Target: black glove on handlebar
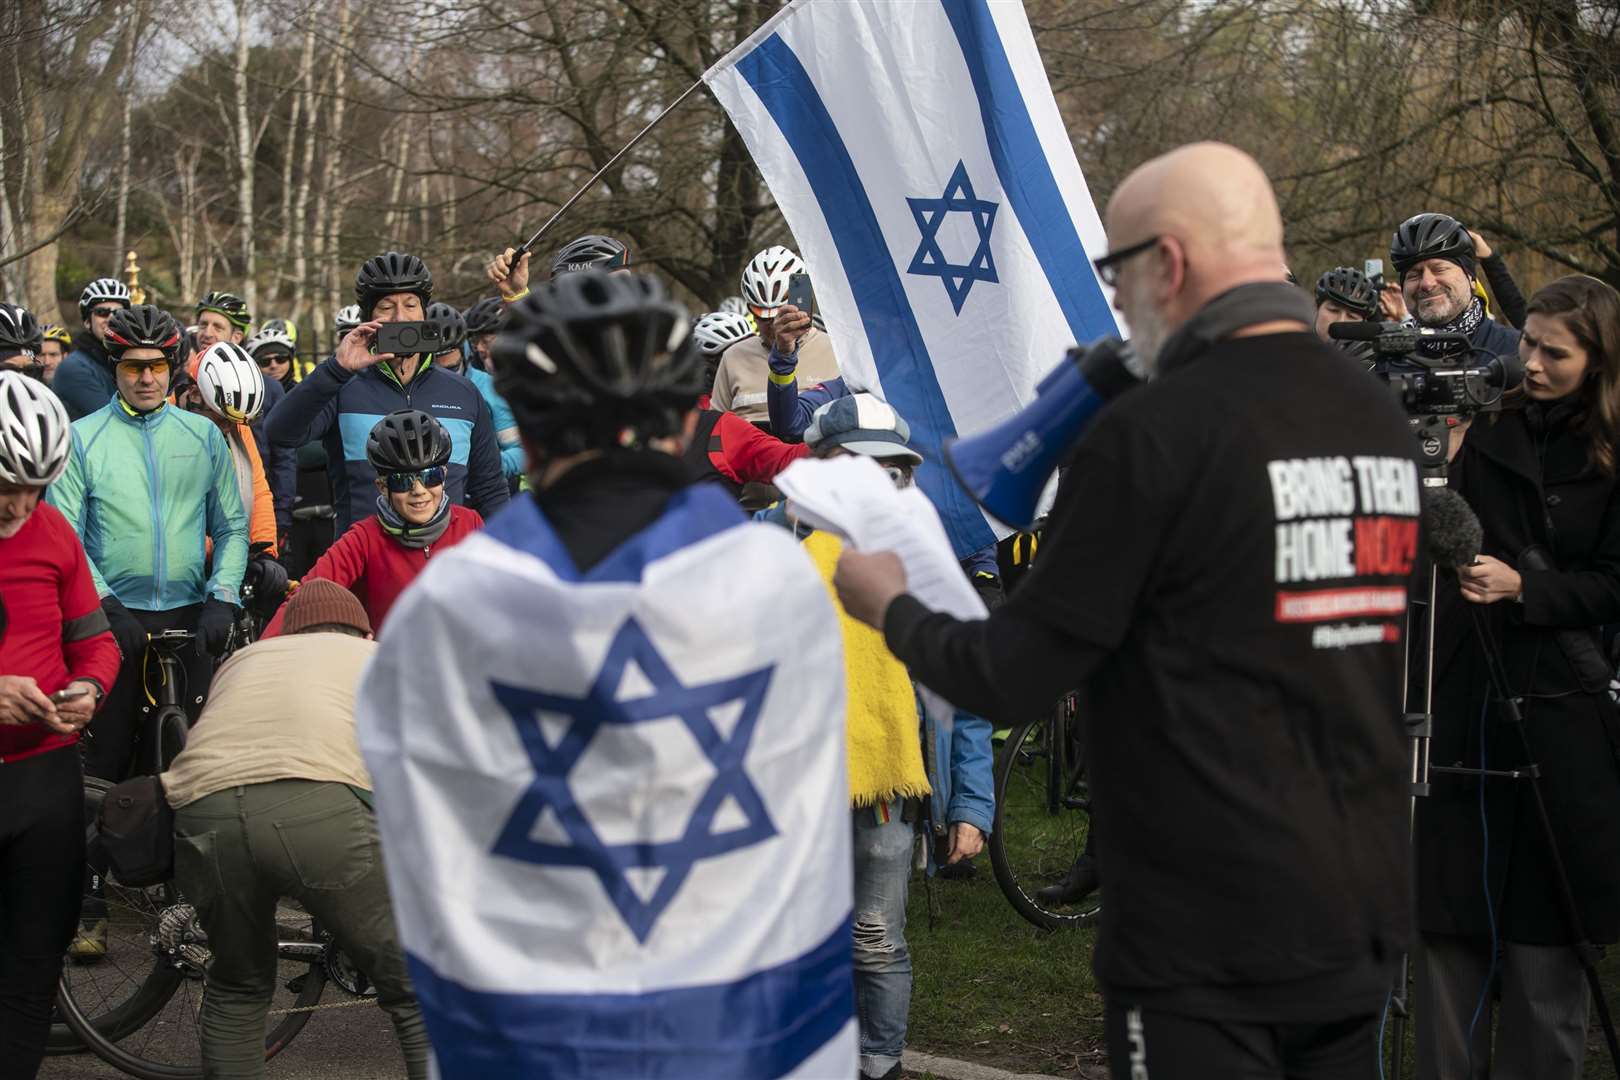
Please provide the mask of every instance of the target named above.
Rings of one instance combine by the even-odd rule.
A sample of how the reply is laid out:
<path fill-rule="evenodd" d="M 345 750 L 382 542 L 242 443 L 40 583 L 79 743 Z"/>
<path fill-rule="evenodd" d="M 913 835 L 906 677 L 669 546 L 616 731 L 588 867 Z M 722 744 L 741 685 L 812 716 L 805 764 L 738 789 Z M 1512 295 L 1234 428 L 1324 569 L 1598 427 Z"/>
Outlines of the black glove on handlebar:
<path fill-rule="evenodd" d="M 278 560 L 267 554 L 259 554 L 250 561 L 245 581 L 253 584 L 254 595 L 252 605 L 253 610 L 262 613 L 273 613 L 280 604 L 288 589 L 289 577 L 285 568 Z"/>
<path fill-rule="evenodd" d="M 131 612 L 113 595 L 109 594 L 102 599 L 101 606 L 108 619 L 113 634 L 123 656 L 123 668 L 131 668 L 143 662 L 147 643 L 147 631 Z"/>
<path fill-rule="evenodd" d="M 237 607 L 210 596 L 205 602 L 197 621 L 197 632 L 209 654 L 217 658 L 225 651 L 237 618 Z"/>

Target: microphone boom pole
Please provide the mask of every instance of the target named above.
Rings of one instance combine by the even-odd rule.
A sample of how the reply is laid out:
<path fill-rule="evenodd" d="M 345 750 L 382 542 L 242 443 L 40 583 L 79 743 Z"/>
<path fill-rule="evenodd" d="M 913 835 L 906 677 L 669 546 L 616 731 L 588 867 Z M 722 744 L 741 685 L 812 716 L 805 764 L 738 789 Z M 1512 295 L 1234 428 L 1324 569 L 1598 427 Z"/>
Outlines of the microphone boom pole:
<path fill-rule="evenodd" d="M 587 180 L 582 187 L 578 190 L 551 215 L 540 228 L 515 250 L 512 259 L 513 265 L 524 256 L 575 203 L 594 187 L 598 181 L 650 132 L 703 84 L 701 77 L 684 91 L 667 106 Z"/>

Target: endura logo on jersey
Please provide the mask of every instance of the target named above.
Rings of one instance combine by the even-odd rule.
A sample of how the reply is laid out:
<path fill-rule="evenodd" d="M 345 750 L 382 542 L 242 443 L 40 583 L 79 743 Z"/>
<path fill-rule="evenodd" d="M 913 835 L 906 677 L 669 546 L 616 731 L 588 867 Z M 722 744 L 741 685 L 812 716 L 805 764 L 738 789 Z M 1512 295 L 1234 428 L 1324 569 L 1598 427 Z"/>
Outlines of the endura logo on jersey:
<path fill-rule="evenodd" d="M 1417 469 L 1412 461 L 1398 457 L 1338 456 L 1275 460 L 1267 465 L 1277 524 L 1274 533 L 1275 580 L 1279 586 L 1338 582 L 1332 587 L 1278 590 L 1275 617 L 1282 622 L 1342 624 L 1315 628 L 1312 640 L 1316 648 L 1339 648 L 1397 639 L 1399 630 L 1392 625 L 1343 624 L 1344 620 L 1387 617 L 1404 613 L 1406 598 L 1404 580 L 1416 562 L 1420 503 Z"/>
<path fill-rule="evenodd" d="M 699 685 L 683 684 L 633 617 L 622 624 L 587 695 L 573 698 L 500 683 L 491 685 L 495 698 L 509 713 L 534 769 L 534 779 L 511 813 L 492 850 L 495 855 L 546 866 L 582 868 L 594 873 L 627 926 L 643 945 L 699 859 L 717 857 L 777 835 L 760 793 L 743 766 L 774 669 L 771 665 L 732 678 Z M 706 766 L 715 774 L 706 785 L 690 782 Z M 679 805 L 687 791 L 696 797 L 695 805 Z M 596 760 L 576 770 L 587 754 Z"/>

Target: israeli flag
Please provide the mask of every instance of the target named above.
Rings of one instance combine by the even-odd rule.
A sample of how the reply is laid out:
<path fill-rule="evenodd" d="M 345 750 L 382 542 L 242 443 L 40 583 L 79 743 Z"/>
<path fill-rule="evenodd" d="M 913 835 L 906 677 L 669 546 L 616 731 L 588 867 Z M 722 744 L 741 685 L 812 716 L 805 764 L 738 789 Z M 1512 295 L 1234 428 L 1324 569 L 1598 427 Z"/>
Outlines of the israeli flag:
<path fill-rule="evenodd" d="M 581 574 L 532 499 L 517 500 L 482 532 L 435 559 L 397 604 L 357 694 L 359 741 L 372 774 L 394 910 L 441 1076 L 456 1078 L 851 1077 L 858 1071 L 852 971 L 852 872 L 845 759 L 843 668 L 838 620 L 819 576 L 787 531 L 744 521 L 730 497 L 708 484 L 677 494 L 663 515 L 597 566 Z"/>
<path fill-rule="evenodd" d="M 795 0 L 704 76 L 747 144 L 800 247 L 845 379 L 891 403 L 910 424 L 914 443 L 929 461 L 917 479 L 938 509 L 959 557 L 993 542 L 992 525 L 943 468 L 940 445 L 945 438 L 976 433 L 1009 417 L 1032 400 L 1036 384 L 1072 345 L 1119 332 L 1089 259 L 1105 250 L 1104 232 L 1063 125 L 1021 3 L 984 0 Z"/>

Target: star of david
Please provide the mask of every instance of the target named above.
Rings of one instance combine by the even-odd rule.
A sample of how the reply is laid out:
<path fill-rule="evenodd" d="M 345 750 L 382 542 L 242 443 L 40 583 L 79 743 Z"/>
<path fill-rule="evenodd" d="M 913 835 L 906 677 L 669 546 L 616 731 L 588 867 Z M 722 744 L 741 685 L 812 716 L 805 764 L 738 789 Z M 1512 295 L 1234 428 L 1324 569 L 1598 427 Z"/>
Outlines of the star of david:
<path fill-rule="evenodd" d="M 697 862 L 765 841 L 777 834 L 760 794 L 742 765 L 756 727 L 774 666 L 716 682 L 688 686 L 681 682 L 633 617 L 617 631 L 599 673 L 584 698 L 572 698 L 494 682 L 493 694 L 510 715 L 536 774 L 509 816 L 492 850 L 494 854 L 539 865 L 586 868 L 593 872 L 631 931 L 643 944 Z M 569 776 L 598 731 L 609 725 L 632 725 L 674 718 L 682 722 L 716 772 L 677 840 L 606 844 L 571 792 Z M 545 809 L 550 808 L 569 840 L 567 844 L 538 841 L 533 834 Z M 638 868 L 659 868 L 665 872 L 647 900 L 632 887 L 629 873 Z M 633 663 L 644 676 L 651 690 L 626 701 L 618 696 L 627 669 Z M 710 711 L 741 701 L 741 711 L 728 738 L 717 727 Z M 538 716 L 541 712 L 567 717 L 570 721 L 554 745 L 548 744 Z M 747 824 L 716 832 L 717 812 L 730 800 Z"/>
<path fill-rule="evenodd" d="M 990 238 L 998 203 L 977 199 L 963 164 L 960 160 L 939 199 L 907 197 L 907 201 L 921 234 L 921 241 L 907 272 L 914 275 L 940 277 L 958 316 L 975 281 L 998 282 L 990 246 Z M 968 213 L 977 230 L 978 246 L 971 259 L 964 265 L 950 264 L 939 247 L 938 231 L 949 213 Z"/>

